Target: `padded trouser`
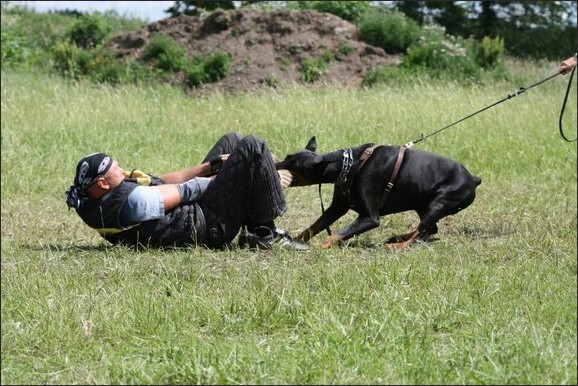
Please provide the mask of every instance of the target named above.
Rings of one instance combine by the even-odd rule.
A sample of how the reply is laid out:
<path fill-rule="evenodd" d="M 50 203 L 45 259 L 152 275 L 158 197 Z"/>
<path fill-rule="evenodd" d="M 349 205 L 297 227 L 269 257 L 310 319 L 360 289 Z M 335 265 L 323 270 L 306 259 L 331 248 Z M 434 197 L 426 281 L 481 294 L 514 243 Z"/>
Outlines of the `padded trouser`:
<path fill-rule="evenodd" d="M 222 248 L 233 240 L 242 226 L 251 227 L 261 225 L 272 224 L 275 218 L 284 213 L 287 207 L 273 159 L 265 141 L 258 136 L 250 135 L 244 137 L 237 133 L 228 133 L 219 140 L 211 150 L 203 162 L 207 161 L 221 154 L 231 154 L 215 178 L 210 184 L 199 203 L 205 217 L 207 232 L 204 238 L 204 245 L 213 248 Z"/>

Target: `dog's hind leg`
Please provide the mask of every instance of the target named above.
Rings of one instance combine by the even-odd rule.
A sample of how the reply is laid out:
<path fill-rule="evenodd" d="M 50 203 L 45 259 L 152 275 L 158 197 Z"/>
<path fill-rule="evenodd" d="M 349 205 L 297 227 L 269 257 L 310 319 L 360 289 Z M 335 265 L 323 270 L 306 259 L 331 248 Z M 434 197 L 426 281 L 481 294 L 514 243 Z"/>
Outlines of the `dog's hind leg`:
<path fill-rule="evenodd" d="M 402 241 L 398 242 L 389 242 L 385 245 L 392 248 L 404 249 L 406 248 L 417 239 L 418 239 L 420 234 L 419 227 L 415 230 L 401 237 L 405 237 L 406 238 Z"/>
<path fill-rule="evenodd" d="M 390 244 L 401 243 L 406 241 L 411 238 L 412 235 L 414 234 L 415 230 L 408 233 L 400 235 L 395 235 L 389 238 L 386 242 L 386 244 Z M 428 236 L 435 234 L 439 231 L 438 230 L 437 224 L 434 224 L 430 229 L 428 233 Z"/>
<path fill-rule="evenodd" d="M 388 245 L 395 248 L 405 248 L 417 240 L 427 240 L 429 236 L 438 232 L 437 222 L 441 219 L 450 215 L 453 215 L 469 205 L 473 200 L 468 199 L 467 201 L 460 200 L 456 200 L 451 197 L 442 196 L 435 199 L 429 204 L 425 210 L 419 212 L 420 222 L 417 229 L 406 235 L 408 238 L 400 242 L 390 243 Z"/>
<path fill-rule="evenodd" d="M 348 239 L 354 236 L 375 228 L 379 226 L 380 221 L 378 215 L 362 215 L 360 214 L 356 220 L 346 227 L 340 230 L 333 235 L 326 238 L 322 244 L 323 248 L 329 248 L 334 245 L 339 244 Z"/>

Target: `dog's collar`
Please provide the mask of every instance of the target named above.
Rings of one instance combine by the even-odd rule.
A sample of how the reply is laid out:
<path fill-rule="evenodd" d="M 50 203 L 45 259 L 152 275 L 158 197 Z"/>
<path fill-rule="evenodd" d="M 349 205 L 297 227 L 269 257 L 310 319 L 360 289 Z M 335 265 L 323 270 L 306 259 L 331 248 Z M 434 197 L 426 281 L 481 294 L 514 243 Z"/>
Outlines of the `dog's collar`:
<path fill-rule="evenodd" d="M 353 157 L 353 152 L 351 148 L 343 149 L 343 156 L 342 167 L 335 184 L 340 185 L 346 182 L 349 173 L 354 162 Z"/>

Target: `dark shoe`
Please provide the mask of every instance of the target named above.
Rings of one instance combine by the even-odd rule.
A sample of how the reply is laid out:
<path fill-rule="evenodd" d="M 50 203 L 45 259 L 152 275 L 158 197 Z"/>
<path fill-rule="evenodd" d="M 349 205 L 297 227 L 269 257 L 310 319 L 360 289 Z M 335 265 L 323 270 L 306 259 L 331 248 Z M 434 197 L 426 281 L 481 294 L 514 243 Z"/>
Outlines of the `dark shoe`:
<path fill-rule="evenodd" d="M 309 248 L 305 245 L 297 242 L 293 240 L 286 230 L 278 229 L 272 230 L 267 228 L 265 232 L 263 228 L 255 230 L 263 235 L 259 236 L 255 234 L 242 232 L 239 236 L 238 242 L 239 248 L 247 247 L 250 249 L 259 249 L 268 250 L 272 249 L 275 244 L 279 245 L 280 248 L 298 251 L 307 251 Z"/>

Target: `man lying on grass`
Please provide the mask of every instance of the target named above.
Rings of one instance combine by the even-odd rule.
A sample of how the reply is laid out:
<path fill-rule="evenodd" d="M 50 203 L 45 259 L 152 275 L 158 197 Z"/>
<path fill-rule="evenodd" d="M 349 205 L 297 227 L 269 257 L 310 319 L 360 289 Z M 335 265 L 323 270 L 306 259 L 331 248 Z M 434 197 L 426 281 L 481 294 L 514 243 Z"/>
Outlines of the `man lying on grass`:
<path fill-rule="evenodd" d="M 103 153 L 95 153 L 82 158 L 77 165 L 74 183 L 66 193 L 67 206 L 74 208 L 83 221 L 111 243 L 138 246 L 164 247 L 203 246 L 214 249 L 228 247 L 243 227 L 243 233 L 239 239 L 240 245 L 258 249 L 271 249 L 275 243 L 284 248 L 300 251 L 308 250 L 307 246 L 294 242 L 287 232 L 276 228 L 274 220 L 287 210 L 281 183 L 288 187 L 287 175 L 278 173 L 266 142 L 258 136 L 250 135 L 244 137 L 237 133 L 228 133 L 219 139 L 200 165 L 181 171 L 155 176 L 136 170 L 129 172 L 124 170 L 109 156 Z"/>

